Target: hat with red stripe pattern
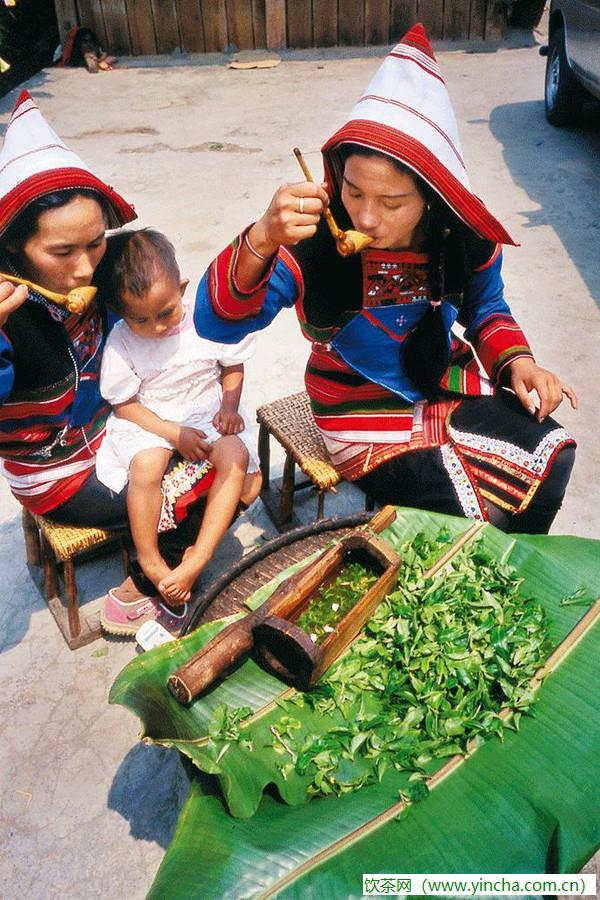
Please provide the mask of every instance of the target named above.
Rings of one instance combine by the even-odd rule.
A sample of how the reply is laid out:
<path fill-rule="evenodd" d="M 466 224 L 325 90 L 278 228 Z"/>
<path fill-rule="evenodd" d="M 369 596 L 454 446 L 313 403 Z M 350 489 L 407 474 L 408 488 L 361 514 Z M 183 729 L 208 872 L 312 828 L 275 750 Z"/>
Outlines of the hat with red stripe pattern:
<path fill-rule="evenodd" d="M 433 188 L 455 213 L 477 234 L 494 242 L 512 244 L 516 243 L 501 224 L 471 191 L 460 145 L 455 117 L 444 80 L 423 26 L 416 23 L 390 52 L 353 109 L 349 119 L 322 147 L 326 179 L 336 192 L 340 192 L 344 163 L 342 145 L 352 143 L 390 155 L 411 169 Z"/>
<path fill-rule="evenodd" d="M 46 194 L 56 191 L 77 188 L 91 189 L 98 192 L 105 200 L 109 218 L 108 227 L 116 227 L 136 219 L 134 207 L 130 204 L 111 187 L 96 177 L 80 158 L 66 146 L 47 123 L 28 92 L 23 90 L 20 94 L 8 125 L 3 146 L 0 152 L 0 233 L 1 235 L 29 203 Z"/>

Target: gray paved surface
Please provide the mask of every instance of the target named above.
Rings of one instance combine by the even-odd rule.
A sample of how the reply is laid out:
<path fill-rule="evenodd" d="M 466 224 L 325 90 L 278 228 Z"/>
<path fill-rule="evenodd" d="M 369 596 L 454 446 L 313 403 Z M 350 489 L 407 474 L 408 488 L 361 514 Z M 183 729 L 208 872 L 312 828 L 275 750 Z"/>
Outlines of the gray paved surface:
<path fill-rule="evenodd" d="M 1 700 L 0 895 L 9 898 L 144 898 L 171 836 L 188 785 L 177 755 L 136 743 L 137 722 L 125 709 L 108 707 L 106 697 L 113 678 L 135 651 L 128 641 L 101 641 L 73 653 L 66 648 L 40 596 L 40 575 L 27 569 L 17 507 L 3 483 L 0 487 L 0 642 Z M 286 59 L 273 70 L 231 71 L 221 65 L 123 68 L 93 77 L 80 70 L 49 70 L 30 80 L 29 89 L 56 130 L 92 166 L 137 205 L 141 224 L 159 226 L 177 245 L 183 272 L 195 282 L 214 254 L 266 204 L 279 180 L 299 180 L 290 148 L 299 143 L 313 168 L 318 171 L 318 147 L 341 122 L 375 69 L 373 57 Z M 533 46 L 509 49 L 490 46 L 486 52 L 442 51 L 439 56 L 456 108 L 473 186 L 523 246 L 506 252 L 505 278 L 508 296 L 542 364 L 559 371 L 580 392 L 581 408 L 577 415 L 565 408 L 558 417 L 579 439 L 579 456 L 570 491 L 552 531 L 600 538 L 598 346 L 600 337 L 600 271 L 598 267 L 600 180 L 598 113 L 579 132 L 558 132 L 545 123 L 542 105 L 543 63 Z M 289 312 L 260 338 L 259 353 L 247 367 L 245 403 L 251 407 L 302 388 L 303 361 L 308 351 Z M 259 539 L 275 534 L 259 503 L 233 528 L 210 570 L 217 574 Z M 79 573 L 84 598 L 95 598 L 120 578 L 116 559 L 86 565 Z M 360 502 L 350 488 L 327 504 L 331 514 Z M 0 122 L 4 127 L 17 94 L 0 99 Z M 314 508 L 307 504 L 301 513 L 307 521 Z"/>

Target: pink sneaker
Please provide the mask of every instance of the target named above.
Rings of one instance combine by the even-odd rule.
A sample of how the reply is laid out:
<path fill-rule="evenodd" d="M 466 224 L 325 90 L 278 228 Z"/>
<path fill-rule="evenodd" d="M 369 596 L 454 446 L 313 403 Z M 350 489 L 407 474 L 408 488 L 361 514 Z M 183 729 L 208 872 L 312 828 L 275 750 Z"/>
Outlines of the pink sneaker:
<path fill-rule="evenodd" d="M 136 601 L 126 603 L 118 599 L 111 588 L 105 596 L 100 615 L 101 626 L 105 632 L 116 635 L 134 636 L 141 625 L 148 621 L 159 621 L 175 638 L 180 635 L 187 621 L 189 609 L 187 603 L 175 609 L 169 607 L 158 597 L 145 596 Z"/>

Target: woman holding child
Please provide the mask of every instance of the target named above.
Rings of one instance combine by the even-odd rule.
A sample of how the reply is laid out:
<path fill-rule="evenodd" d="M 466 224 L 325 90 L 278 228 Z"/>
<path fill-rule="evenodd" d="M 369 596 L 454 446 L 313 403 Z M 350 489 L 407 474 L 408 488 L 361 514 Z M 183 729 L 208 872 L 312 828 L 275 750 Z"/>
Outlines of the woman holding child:
<path fill-rule="evenodd" d="M 99 391 L 100 368 L 107 336 L 120 314 L 147 338 L 184 331 L 183 287 L 171 247 L 169 277 L 155 261 L 145 270 L 147 280 L 156 276 L 168 296 L 148 297 L 148 282 L 136 296 L 135 279 L 127 280 L 122 258 L 131 236 L 105 238 L 105 230 L 134 220 L 135 210 L 115 191 L 96 177 L 49 127 L 25 90 L 16 104 L 0 157 L 0 270 L 60 294 L 95 283 L 100 291 L 85 310 L 73 313 L 30 288 L 0 278 L 0 453 L 2 469 L 13 493 L 26 509 L 64 524 L 121 527 L 127 520 L 126 493 L 112 491 L 95 474 L 96 457 L 105 437 L 110 407 Z M 172 488 L 161 509 L 177 522 L 181 511 L 200 498 L 207 504 L 200 528 L 198 512 L 189 516 L 178 530 L 162 536 L 159 553 L 155 529 L 143 547 L 142 560 L 151 581 L 136 578 L 142 590 L 129 579 L 107 595 L 102 616 L 107 631 L 131 635 L 147 619 L 158 618 L 174 633 L 183 626 L 192 582 L 217 545 L 231 520 L 241 496 L 249 503 L 258 492 L 258 476 L 244 484 L 249 453 L 235 435 L 243 425 L 236 412 L 241 382 L 239 371 L 234 395 L 213 390 L 210 412 L 215 423 L 209 441 L 205 430 L 146 417 L 138 409 L 135 384 L 120 384 L 117 395 L 123 417 L 142 426 L 161 447 L 161 465 L 152 469 L 155 492 L 151 514 L 157 523 L 161 505 L 160 482 L 174 447 L 187 459 L 201 461 L 177 474 L 185 493 Z M 116 313 L 109 307 L 111 278 L 120 263 L 124 291 Z M 157 323 L 151 332 L 138 306 L 147 299 Z M 231 451 L 215 453 L 215 465 L 205 462 L 220 440 Z M 138 502 L 134 516 L 153 522 Z M 169 310 L 168 329 L 164 328 L 166 306 Z M 203 367 L 210 355 L 204 348 Z"/>
<path fill-rule="evenodd" d="M 566 395 L 576 408 L 575 392 L 552 373 L 539 367 L 503 296 L 501 244 L 514 241 L 469 188 L 451 104 L 435 57 L 422 27 L 417 24 L 389 54 L 346 123 L 323 147 L 326 184 L 306 182 L 280 186 L 266 212 L 218 256 L 200 286 L 196 306 L 196 327 L 201 334 L 218 341 L 239 341 L 248 333 L 267 326 L 281 308 L 295 306 L 301 329 L 313 346 L 304 377 L 314 416 L 337 472 L 380 501 L 488 520 L 506 531 L 547 532 L 561 504 L 574 460 L 574 439 L 549 416 Z M 361 254 L 342 259 L 321 216 L 329 204 L 338 225 L 365 233 L 372 241 Z M 466 341 L 449 332 L 455 322 L 462 326 Z"/>

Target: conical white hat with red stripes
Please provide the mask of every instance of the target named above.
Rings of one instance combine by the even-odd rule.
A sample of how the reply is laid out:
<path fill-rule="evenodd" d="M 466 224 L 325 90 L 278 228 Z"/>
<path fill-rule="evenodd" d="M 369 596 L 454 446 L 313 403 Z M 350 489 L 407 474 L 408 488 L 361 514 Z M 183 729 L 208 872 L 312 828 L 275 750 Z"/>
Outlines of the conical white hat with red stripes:
<path fill-rule="evenodd" d="M 135 210 L 120 194 L 92 173 L 88 166 L 72 151 L 68 148 L 47 123 L 28 92 L 23 90 L 19 97 L 8 125 L 3 146 L 0 152 L 0 235 L 31 201 L 51 192 L 72 188 L 85 188 L 95 190 L 105 198 L 111 227 L 119 226 L 136 218 Z"/>
<path fill-rule="evenodd" d="M 343 158 L 339 151 L 342 144 L 352 143 L 383 152 L 402 162 L 427 182 L 475 233 L 492 241 L 513 244 L 513 240 L 501 224 L 471 191 L 459 139 L 455 116 L 444 80 L 423 26 L 418 24 L 412 27 L 388 55 L 353 109 L 349 119 L 322 148 L 326 179 L 339 193 L 343 171 Z"/>

